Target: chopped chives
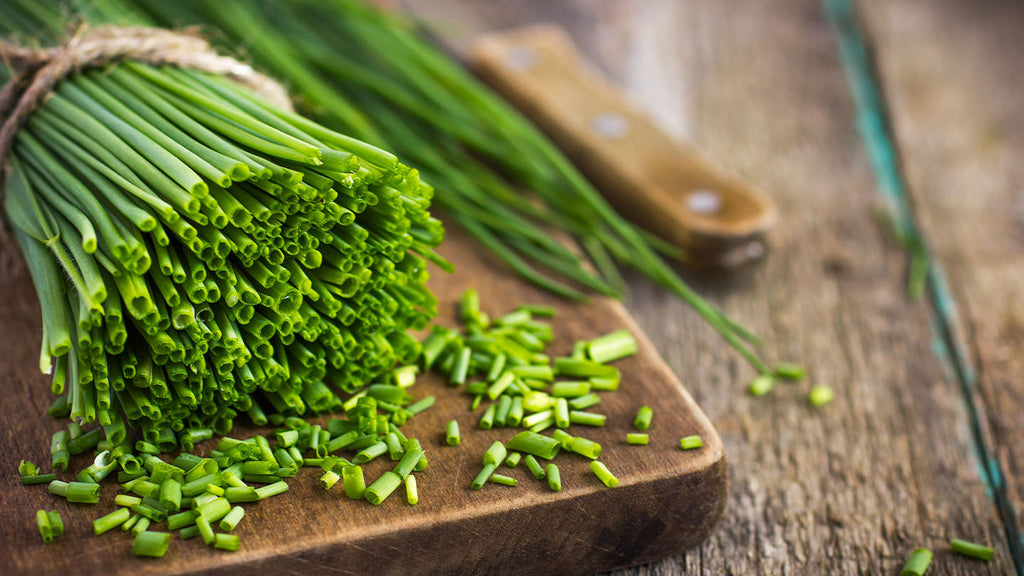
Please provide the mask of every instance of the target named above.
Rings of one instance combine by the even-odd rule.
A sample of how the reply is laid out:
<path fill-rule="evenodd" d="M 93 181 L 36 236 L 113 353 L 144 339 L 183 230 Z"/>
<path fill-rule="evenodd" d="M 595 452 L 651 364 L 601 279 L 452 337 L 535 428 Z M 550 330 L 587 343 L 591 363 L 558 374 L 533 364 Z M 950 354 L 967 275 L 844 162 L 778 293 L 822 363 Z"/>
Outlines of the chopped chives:
<path fill-rule="evenodd" d="M 49 473 L 47 474 L 25 475 L 20 476 L 20 480 L 23 485 L 33 485 L 49 483 L 57 479 L 56 474 Z"/>
<path fill-rule="evenodd" d="M 561 447 L 560 442 L 552 438 L 530 431 L 525 431 L 518 434 L 508 441 L 507 445 L 507 449 L 528 453 L 549 460 L 555 457 Z"/>
<path fill-rule="evenodd" d="M 507 423 L 508 417 L 512 404 L 512 400 L 510 396 L 506 394 L 499 397 L 497 407 L 495 413 L 493 425 L 497 427 L 505 427 Z"/>
<path fill-rule="evenodd" d="M 332 470 L 329 470 L 323 474 L 320 479 L 319 482 L 321 486 L 324 490 L 328 490 L 334 486 L 341 478 L 341 476 Z"/>
<path fill-rule="evenodd" d="M 481 429 L 488 430 L 492 428 L 497 406 L 496 404 L 490 404 L 479 420 L 479 426 Z"/>
<path fill-rule="evenodd" d="M 217 549 L 229 551 L 237 551 L 240 544 L 240 536 L 232 534 L 217 533 L 214 538 L 213 547 Z"/>
<path fill-rule="evenodd" d="M 618 330 L 590 341 L 587 345 L 587 354 L 591 360 L 602 364 L 633 355 L 637 352 L 637 343 L 629 330 Z"/>
<path fill-rule="evenodd" d="M 57 537 L 61 536 L 64 531 L 64 526 L 60 514 L 56 511 L 37 510 L 36 514 L 36 518 L 41 537 L 44 543 L 50 543 Z"/>
<path fill-rule="evenodd" d="M 417 481 L 415 475 L 410 475 L 405 478 L 406 497 L 409 505 L 417 505 L 419 500 L 418 496 Z"/>
<path fill-rule="evenodd" d="M 187 510 L 167 517 L 167 526 L 168 530 L 174 530 L 195 524 L 196 514 L 194 510 Z"/>
<path fill-rule="evenodd" d="M 784 380 L 797 381 L 802 380 L 806 375 L 806 369 L 804 366 L 794 363 L 785 362 L 776 364 L 772 373 L 777 377 Z"/>
<path fill-rule="evenodd" d="M 461 440 L 458 422 L 453 419 L 446 424 L 446 443 L 450 446 L 457 446 L 460 444 Z"/>
<path fill-rule="evenodd" d="M 827 386 L 818 384 L 812 387 L 812 388 L 809 394 L 809 401 L 813 407 L 818 407 L 823 406 L 832 401 L 835 395 L 833 389 Z"/>
<path fill-rule="evenodd" d="M 435 402 L 435 396 L 428 396 L 413 404 L 407 407 L 406 409 L 413 414 L 418 414 L 433 406 Z"/>
<path fill-rule="evenodd" d="M 510 427 L 515 427 L 520 424 L 524 415 L 523 398 L 522 396 L 516 396 L 512 398 L 511 406 L 507 415 L 505 424 Z"/>
<path fill-rule="evenodd" d="M 491 482 L 502 485 L 511 486 L 517 486 L 517 480 L 508 476 L 500 474 L 491 474 L 490 481 Z"/>
<path fill-rule="evenodd" d="M 627 433 L 627 444 L 632 445 L 649 445 L 649 435 L 645 433 Z"/>
<path fill-rule="evenodd" d="M 200 530 L 197 525 L 193 525 L 184 528 L 180 530 L 179 534 L 182 539 L 188 539 L 193 538 L 200 535 Z"/>
<path fill-rule="evenodd" d="M 597 394 L 591 393 L 586 395 L 570 399 L 568 402 L 570 407 L 574 410 L 583 410 L 597 405 L 601 402 L 601 398 Z"/>
<path fill-rule="evenodd" d="M 244 516 L 245 512 L 243 508 L 239 506 L 234 506 L 226 516 L 220 520 L 219 526 L 222 531 L 229 532 L 233 531 Z"/>
<path fill-rule="evenodd" d="M 487 450 L 484 454 L 482 460 L 485 465 L 491 464 L 498 465 L 503 462 L 507 454 L 506 446 L 501 441 L 495 441 Z"/>
<path fill-rule="evenodd" d="M 647 406 L 642 406 L 639 410 L 634 420 L 633 425 L 635 429 L 642 431 L 647 430 L 650 426 L 653 415 L 653 410 Z"/>
<path fill-rule="evenodd" d="M 546 475 L 549 488 L 553 491 L 561 491 L 562 487 L 560 473 L 559 469 L 555 463 L 549 463 L 546 467 Z"/>
<path fill-rule="evenodd" d="M 504 462 L 507 467 L 512 468 L 516 467 L 519 463 L 522 457 L 521 453 L 517 452 L 510 452 Z"/>
<path fill-rule="evenodd" d="M 593 460 L 595 460 L 600 456 L 602 449 L 601 445 L 591 440 L 580 437 L 574 437 L 569 444 L 569 449 L 573 452 L 584 456 Z"/>
<path fill-rule="evenodd" d="M 169 547 L 170 533 L 144 531 L 136 535 L 131 548 L 132 553 L 137 556 L 154 557 L 163 557 Z"/>
<path fill-rule="evenodd" d="M 620 383 L 619 379 L 611 378 L 591 377 L 589 380 L 592 391 L 618 391 Z"/>
<path fill-rule="evenodd" d="M 912 553 L 904 565 L 900 572 L 900 576 L 923 576 L 930 564 L 932 559 L 932 552 L 926 548 L 917 548 Z"/>
<path fill-rule="evenodd" d="M 137 520 L 135 524 L 130 531 L 132 535 L 137 535 L 144 532 L 148 529 L 151 524 L 151 519 L 144 516 L 139 515 Z"/>
<path fill-rule="evenodd" d="M 485 464 L 481 470 L 474 479 L 471 484 L 471 489 L 476 490 L 480 490 L 489 479 L 496 469 L 496 464 Z"/>
<path fill-rule="evenodd" d="M 200 516 L 196 517 L 196 525 L 206 545 L 210 546 L 214 543 L 215 535 L 213 529 L 208 520 Z"/>
<path fill-rule="evenodd" d="M 555 430 L 552 434 L 552 438 L 556 440 L 561 444 L 561 448 L 566 450 L 570 450 L 570 444 L 574 437 L 570 434 L 562 430 Z"/>
<path fill-rule="evenodd" d="M 345 466 L 342 471 L 343 483 L 346 496 L 351 499 L 361 499 L 365 493 L 366 487 L 362 468 L 359 466 Z"/>
<path fill-rule="evenodd" d="M 554 414 L 553 410 L 544 410 L 530 415 L 523 418 L 521 422 L 524 427 L 530 428 L 540 423 L 549 418 L 553 418 Z"/>
<path fill-rule="evenodd" d="M 690 435 L 692 436 L 683 437 L 680 441 L 680 446 L 682 450 L 691 450 L 701 448 L 703 444 L 701 436 L 697 435 Z"/>
<path fill-rule="evenodd" d="M 554 412 L 556 425 L 559 428 L 567 428 L 570 424 L 570 420 L 568 404 L 567 400 L 563 397 L 559 397 L 555 399 Z"/>
<path fill-rule="evenodd" d="M 590 462 L 590 469 L 602 482 L 606 487 L 613 488 L 619 485 L 619 481 L 608 469 L 604 463 L 596 460 Z"/>
<path fill-rule="evenodd" d="M 390 459 L 393 460 L 398 460 L 404 455 L 404 449 L 400 440 L 396 434 L 390 431 L 385 437 L 385 442 L 387 446 Z"/>
<path fill-rule="evenodd" d="M 94 535 L 100 535 L 121 525 L 131 517 L 131 511 L 127 508 L 120 508 L 93 521 Z"/>
<path fill-rule="evenodd" d="M 374 444 L 363 449 L 354 456 L 352 461 L 356 464 L 363 464 L 371 461 L 384 454 L 388 451 L 388 446 L 386 442 L 382 441 L 379 441 Z"/>
<path fill-rule="evenodd" d="M 597 427 L 601 427 L 605 425 L 607 416 L 602 414 L 592 413 L 574 410 L 569 412 L 569 420 L 571 424 L 576 424 Z"/>
<path fill-rule="evenodd" d="M 774 388 L 776 381 L 774 376 L 766 374 L 762 374 L 753 379 L 748 386 L 748 390 L 751 395 L 757 397 L 763 396 L 769 393 Z"/>
<path fill-rule="evenodd" d="M 555 359 L 555 370 L 559 375 L 569 377 L 579 377 L 588 378 L 592 377 L 615 378 L 620 374 L 617 368 L 588 360 L 560 357 Z"/>
<path fill-rule="evenodd" d="M 263 499 L 278 495 L 287 491 L 289 487 L 287 483 L 279 480 L 273 483 L 266 485 L 255 490 L 259 499 Z"/>
<path fill-rule="evenodd" d="M 525 464 L 535 479 L 540 480 L 545 478 L 546 474 L 543 468 L 532 454 L 527 454 L 524 459 Z"/>
<path fill-rule="evenodd" d="M 402 477 L 392 471 L 386 471 L 378 479 L 367 488 L 364 494 L 364 498 L 373 505 L 379 505 L 399 487 L 403 481 Z"/>
<path fill-rule="evenodd" d="M 951 540 L 951 548 L 952 552 L 958 554 L 982 560 L 987 562 L 992 560 L 994 556 L 994 549 L 986 546 L 955 538 Z"/>

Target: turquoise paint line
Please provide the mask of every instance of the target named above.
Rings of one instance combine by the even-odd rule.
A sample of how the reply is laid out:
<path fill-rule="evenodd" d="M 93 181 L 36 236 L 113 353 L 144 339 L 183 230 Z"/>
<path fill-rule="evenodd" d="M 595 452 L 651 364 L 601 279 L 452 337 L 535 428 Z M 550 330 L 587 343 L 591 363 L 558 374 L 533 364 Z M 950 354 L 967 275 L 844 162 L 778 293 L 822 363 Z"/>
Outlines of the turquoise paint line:
<path fill-rule="evenodd" d="M 927 244 L 916 222 L 911 197 L 902 174 L 897 148 L 888 119 L 888 111 L 869 47 L 855 13 L 854 0 L 823 0 L 825 11 L 836 33 L 839 53 L 857 109 L 857 125 L 867 151 L 876 179 L 879 195 L 889 210 L 895 226 L 912 260 L 928 257 Z M 1017 573 L 1024 576 L 1024 542 L 1016 522 L 1017 516 L 1008 496 L 1000 463 L 988 446 L 982 428 L 980 415 L 973 399 L 976 375 L 964 342 L 959 335 L 960 323 L 954 298 L 941 265 L 932 259 L 926 273 L 927 294 L 936 333 L 942 342 L 940 357 L 944 364 L 952 368 L 953 378 L 959 384 L 968 416 L 980 476 L 994 501 L 1005 532 L 1006 542 Z"/>

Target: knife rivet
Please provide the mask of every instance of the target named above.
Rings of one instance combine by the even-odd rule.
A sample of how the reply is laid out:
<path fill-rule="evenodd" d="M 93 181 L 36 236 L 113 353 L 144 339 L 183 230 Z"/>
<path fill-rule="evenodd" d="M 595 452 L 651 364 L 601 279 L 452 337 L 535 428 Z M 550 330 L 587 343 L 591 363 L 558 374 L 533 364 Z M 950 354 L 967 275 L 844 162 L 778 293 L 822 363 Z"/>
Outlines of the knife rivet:
<path fill-rule="evenodd" d="M 591 123 L 591 127 L 593 131 L 600 135 L 610 139 L 622 138 L 628 132 L 629 126 L 629 120 L 617 112 L 606 112 L 594 117 Z"/>
<path fill-rule="evenodd" d="M 526 71 L 532 68 L 536 65 L 538 56 L 536 51 L 532 48 L 523 46 L 524 47 L 516 47 L 509 51 L 505 59 L 506 66 L 513 71 Z"/>
<path fill-rule="evenodd" d="M 719 194 L 715 191 L 703 189 L 693 191 L 686 196 L 686 205 L 689 210 L 695 214 L 708 215 L 717 213 L 722 208 L 722 200 Z"/>

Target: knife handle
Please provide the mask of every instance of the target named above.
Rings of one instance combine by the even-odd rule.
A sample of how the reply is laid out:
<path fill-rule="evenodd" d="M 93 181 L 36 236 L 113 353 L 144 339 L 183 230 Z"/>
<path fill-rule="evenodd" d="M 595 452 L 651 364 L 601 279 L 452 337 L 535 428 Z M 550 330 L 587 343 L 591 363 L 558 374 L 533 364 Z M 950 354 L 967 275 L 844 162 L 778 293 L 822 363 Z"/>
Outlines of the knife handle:
<path fill-rule="evenodd" d="M 730 267 L 760 258 L 765 252 L 764 233 L 777 219 L 776 205 L 769 197 L 711 165 L 697 150 L 672 139 L 583 58 L 564 29 L 551 25 L 538 25 L 484 36 L 475 43 L 470 59 L 475 71 L 543 129 L 591 180 L 618 211 L 637 224 L 683 250 L 686 262 L 706 266 Z"/>

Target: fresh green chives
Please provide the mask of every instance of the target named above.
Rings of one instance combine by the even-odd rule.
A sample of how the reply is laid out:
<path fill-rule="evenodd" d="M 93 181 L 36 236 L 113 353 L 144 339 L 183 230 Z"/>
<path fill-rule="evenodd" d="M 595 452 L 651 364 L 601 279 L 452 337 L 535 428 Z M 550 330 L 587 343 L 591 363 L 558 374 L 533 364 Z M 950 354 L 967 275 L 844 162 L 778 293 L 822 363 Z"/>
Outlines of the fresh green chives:
<path fill-rule="evenodd" d="M 489 479 L 496 469 L 496 464 L 485 464 L 471 483 L 471 489 L 476 490 L 480 490 Z"/>
<path fill-rule="evenodd" d="M 576 424 L 597 427 L 601 427 L 605 425 L 607 416 L 602 414 L 592 413 L 574 410 L 568 413 L 570 424 Z"/>
<path fill-rule="evenodd" d="M 806 377 L 806 368 L 800 364 L 784 362 L 776 364 L 773 373 L 777 378 L 793 381 L 799 381 Z"/>
<path fill-rule="evenodd" d="M 42 539 L 44 543 L 50 543 L 57 537 L 63 534 L 64 530 L 64 526 L 60 514 L 56 511 L 37 510 L 36 517 L 38 528 Z"/>
<path fill-rule="evenodd" d="M 402 477 L 389 470 L 383 474 L 373 483 L 367 488 L 364 494 L 364 498 L 373 505 L 379 505 L 399 487 L 403 482 Z"/>
<path fill-rule="evenodd" d="M 584 456 L 593 460 L 595 460 L 600 456 L 602 449 L 601 445 L 591 440 L 579 437 L 574 437 L 569 443 L 569 449 L 573 452 Z"/>
<path fill-rule="evenodd" d="M 627 444 L 632 445 L 649 445 L 649 435 L 645 433 L 627 433 Z"/>
<path fill-rule="evenodd" d="M 827 386 L 818 384 L 812 387 L 812 388 L 809 394 L 809 401 L 812 406 L 816 407 L 820 407 L 825 405 L 832 401 L 835 395 L 834 390 Z"/>
<path fill-rule="evenodd" d="M 601 481 L 604 485 L 610 488 L 613 488 L 619 485 L 619 481 L 609 470 L 604 463 L 594 460 L 589 465 L 590 469 Z"/>
<path fill-rule="evenodd" d="M 994 549 L 986 546 L 955 538 L 951 540 L 951 548 L 952 552 L 958 554 L 974 558 L 988 562 L 994 557 Z"/>
<path fill-rule="evenodd" d="M 546 465 L 546 476 L 548 481 L 548 485 L 551 490 L 556 492 L 561 491 L 562 487 L 560 472 L 558 466 L 552 462 Z"/>
<path fill-rule="evenodd" d="M 702 437 L 698 435 L 692 435 L 681 438 L 680 443 L 680 448 L 683 450 L 689 450 L 698 449 L 703 447 Z"/>
<path fill-rule="evenodd" d="M 531 454 L 527 454 L 524 459 L 525 465 L 534 477 L 536 479 L 541 480 L 545 478 L 546 474 L 543 467 L 538 463 L 535 457 Z"/>
<path fill-rule="evenodd" d="M 131 511 L 127 508 L 120 508 L 112 512 L 93 521 L 94 534 L 99 535 L 118 527 L 128 520 L 132 516 Z"/>
<path fill-rule="evenodd" d="M 363 498 L 366 488 L 366 486 L 363 474 L 363 469 L 359 466 L 347 466 L 343 468 L 342 473 L 345 495 L 351 499 L 359 499 Z"/>
<path fill-rule="evenodd" d="M 587 345 L 587 354 L 593 362 L 604 363 L 611 362 L 637 353 L 637 344 L 635 339 L 628 330 L 619 330 L 590 341 Z"/>
<path fill-rule="evenodd" d="M 647 430 L 650 426 L 653 415 L 653 410 L 647 406 L 642 406 L 639 410 L 633 422 L 634 428 L 641 431 Z"/>
<path fill-rule="evenodd" d="M 522 457 L 521 453 L 517 452 L 510 452 L 506 458 L 504 463 L 507 467 L 512 468 L 516 467 L 519 463 Z"/>
<path fill-rule="evenodd" d="M 446 443 L 450 446 L 457 446 L 461 443 L 461 438 L 458 423 L 456 420 L 451 420 L 446 425 Z"/>
<path fill-rule="evenodd" d="M 501 441 L 495 441 L 483 455 L 483 464 L 487 465 L 490 464 L 497 465 L 503 462 L 507 454 L 506 446 Z"/>
<path fill-rule="evenodd" d="M 932 552 L 926 548 L 917 548 L 912 553 L 904 565 L 900 572 L 900 576 L 923 576 L 927 570 L 932 560 Z"/>
<path fill-rule="evenodd" d="M 219 533 L 214 536 L 213 547 L 216 549 L 230 551 L 237 551 L 240 544 L 240 539 L 238 535 Z"/>
<path fill-rule="evenodd" d="M 410 475 L 405 478 L 406 497 L 409 505 L 417 505 L 419 500 L 416 476 Z"/>
<path fill-rule="evenodd" d="M 748 386 L 748 390 L 751 395 L 757 397 L 763 396 L 769 393 L 774 388 L 776 381 L 774 376 L 766 374 L 762 374 L 753 379 Z"/>
<path fill-rule="evenodd" d="M 169 547 L 170 537 L 170 533 L 143 531 L 136 535 L 131 548 L 132 553 L 137 556 L 154 557 L 163 557 Z"/>
<path fill-rule="evenodd" d="M 507 449 L 525 453 L 549 460 L 553 459 L 561 447 L 560 442 L 550 437 L 545 436 L 529 431 L 525 431 L 518 434 L 508 441 L 506 445 Z"/>
<path fill-rule="evenodd" d="M 245 515 L 245 512 L 243 508 L 239 506 L 235 506 L 231 508 L 230 512 L 221 519 L 219 525 L 220 529 L 225 532 L 232 532 Z"/>
<path fill-rule="evenodd" d="M 499 474 L 492 474 L 490 478 L 490 482 L 502 485 L 511 486 L 517 486 L 517 480 L 511 477 Z"/>

